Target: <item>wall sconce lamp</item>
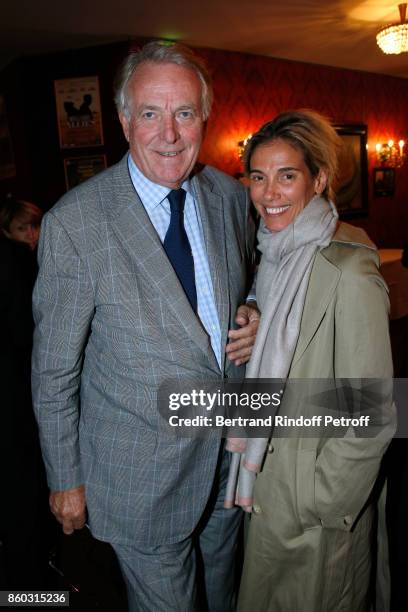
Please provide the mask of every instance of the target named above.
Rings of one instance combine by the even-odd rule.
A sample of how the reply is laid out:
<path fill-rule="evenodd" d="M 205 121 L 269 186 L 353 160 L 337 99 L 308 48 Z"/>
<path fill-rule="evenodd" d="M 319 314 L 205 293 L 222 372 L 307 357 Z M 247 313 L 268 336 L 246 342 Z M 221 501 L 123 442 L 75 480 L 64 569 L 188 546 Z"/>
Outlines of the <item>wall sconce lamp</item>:
<path fill-rule="evenodd" d="M 245 148 L 249 140 L 251 139 L 252 135 L 253 134 L 249 134 L 242 140 L 238 141 L 237 145 L 238 143 L 239 156 L 242 161 L 245 149 Z"/>
<path fill-rule="evenodd" d="M 394 143 L 393 139 L 388 141 L 389 142 L 383 144 L 377 143 L 375 148 L 378 162 L 381 166 L 393 168 L 397 168 L 402 166 L 405 160 L 405 153 L 404 148 L 405 144 L 404 140 L 399 140 L 398 145 Z"/>

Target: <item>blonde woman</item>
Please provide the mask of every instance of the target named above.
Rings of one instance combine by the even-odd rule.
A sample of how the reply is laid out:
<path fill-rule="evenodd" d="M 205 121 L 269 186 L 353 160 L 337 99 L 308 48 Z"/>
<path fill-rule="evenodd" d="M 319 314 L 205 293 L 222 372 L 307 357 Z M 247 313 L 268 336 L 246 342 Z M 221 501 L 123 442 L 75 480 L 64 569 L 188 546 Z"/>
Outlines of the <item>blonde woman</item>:
<path fill-rule="evenodd" d="M 258 240 L 262 256 L 257 281 L 257 298 L 261 313 L 261 322 L 247 373 L 249 378 L 340 379 L 391 378 L 392 367 L 388 328 L 388 298 L 385 284 L 378 271 L 378 256 L 374 245 L 362 230 L 340 222 L 331 198 L 331 185 L 336 169 L 338 136 L 326 119 L 310 110 L 282 113 L 264 126 L 252 137 L 246 151 L 245 162 L 252 200 L 261 218 Z M 266 440 L 249 440 L 245 452 L 237 501 L 248 511 L 252 510 L 238 608 L 239 612 L 359 612 L 367 609 L 371 567 L 371 549 L 373 506 L 370 502 L 382 456 L 393 433 L 393 413 L 391 400 L 387 394 L 382 407 L 387 425 L 373 438 L 360 438 L 350 431 L 343 438 L 281 437 L 275 435 L 268 445 Z M 284 393 L 279 415 L 299 416 L 304 408 L 301 401 L 294 403 Z"/>

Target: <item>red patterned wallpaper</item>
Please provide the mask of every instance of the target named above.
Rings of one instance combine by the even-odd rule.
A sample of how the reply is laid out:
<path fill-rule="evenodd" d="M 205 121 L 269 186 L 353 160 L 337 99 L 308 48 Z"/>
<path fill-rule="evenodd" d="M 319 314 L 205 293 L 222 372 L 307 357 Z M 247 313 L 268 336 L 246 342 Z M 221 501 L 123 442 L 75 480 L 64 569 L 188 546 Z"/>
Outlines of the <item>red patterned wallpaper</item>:
<path fill-rule="evenodd" d="M 215 100 L 201 157 L 202 161 L 216 166 L 232 175 L 241 170 L 236 143 L 278 112 L 292 108 L 312 108 L 323 113 L 337 123 L 363 123 L 368 125 L 369 163 L 369 218 L 351 221 L 365 228 L 379 247 L 399 247 L 408 241 L 408 163 L 402 168 L 396 170 L 396 188 L 394 198 L 373 197 L 373 168 L 376 164 L 374 155 L 375 143 L 403 138 L 408 143 L 408 80 L 361 72 L 326 67 L 239 53 L 205 49 L 199 49 L 200 54 L 205 58 L 214 78 Z"/>
<path fill-rule="evenodd" d="M 403 139 L 408 142 L 408 80 L 239 53 L 200 48 L 198 52 L 206 59 L 214 78 L 215 102 L 200 160 L 216 166 L 233 175 L 241 170 L 236 143 L 284 109 L 308 107 L 327 114 L 335 123 L 364 123 L 368 125 L 369 158 L 369 218 L 352 221 L 365 228 L 379 247 L 399 247 L 408 241 L 408 160 L 405 167 L 396 170 L 396 188 L 394 197 L 373 197 L 372 187 L 375 143 Z M 55 114 L 55 102 L 52 84 L 54 79 L 99 74 L 104 118 L 105 151 L 109 164 L 117 161 L 126 149 L 112 101 L 112 78 L 118 64 L 130 46 L 126 42 L 98 47 L 73 50 L 52 55 L 21 58 L 0 72 L 0 80 L 10 114 L 9 119 L 18 171 L 18 176 L 10 181 L 1 181 L 0 190 L 4 193 L 11 190 L 37 202 L 46 208 L 52 205 L 65 190 L 62 155 L 59 148 Z M 36 97 L 27 101 L 26 89 L 36 91 Z M 140 39 L 129 44 L 132 49 L 147 41 Z"/>

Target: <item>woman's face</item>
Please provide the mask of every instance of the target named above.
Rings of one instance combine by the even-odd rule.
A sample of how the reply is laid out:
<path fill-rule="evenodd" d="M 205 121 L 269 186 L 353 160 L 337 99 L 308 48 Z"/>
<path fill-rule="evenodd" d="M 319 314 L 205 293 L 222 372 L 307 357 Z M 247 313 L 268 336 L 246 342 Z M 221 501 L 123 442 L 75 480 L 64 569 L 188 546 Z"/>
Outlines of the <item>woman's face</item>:
<path fill-rule="evenodd" d="M 286 228 L 295 219 L 316 193 L 322 193 L 326 184 L 326 175 L 320 170 L 318 177 L 313 178 L 304 160 L 303 153 L 281 138 L 258 146 L 254 151 L 250 160 L 250 187 L 251 199 L 269 231 L 280 231 Z"/>
<path fill-rule="evenodd" d="M 33 221 L 31 215 L 22 214 L 22 215 L 14 218 L 11 222 L 8 231 L 3 230 L 6 237 L 17 242 L 24 243 L 32 250 L 34 250 L 38 243 L 40 227 L 38 223 Z"/>

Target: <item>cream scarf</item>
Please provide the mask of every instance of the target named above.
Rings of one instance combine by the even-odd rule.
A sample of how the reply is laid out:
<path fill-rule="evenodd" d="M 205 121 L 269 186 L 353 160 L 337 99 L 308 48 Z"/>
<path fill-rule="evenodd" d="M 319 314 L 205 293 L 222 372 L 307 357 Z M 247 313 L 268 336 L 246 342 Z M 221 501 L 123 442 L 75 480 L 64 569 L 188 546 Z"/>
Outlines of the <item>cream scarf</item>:
<path fill-rule="evenodd" d="M 246 378 L 287 379 L 297 343 L 309 279 L 315 256 L 318 251 L 328 246 L 337 227 L 338 215 L 334 205 L 320 196 L 315 196 L 288 227 L 278 232 L 269 232 L 262 220 L 257 236 L 262 257 L 257 276 L 256 290 L 257 300 L 261 313 L 261 317 L 255 343 L 247 370 Z M 232 452 L 231 464 L 224 506 L 241 505 L 248 513 L 252 510 L 254 482 L 261 466 L 268 442 L 268 438 L 227 438 L 226 449 Z"/>

